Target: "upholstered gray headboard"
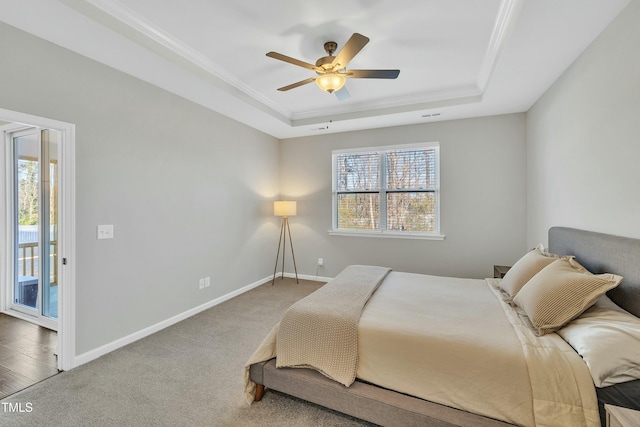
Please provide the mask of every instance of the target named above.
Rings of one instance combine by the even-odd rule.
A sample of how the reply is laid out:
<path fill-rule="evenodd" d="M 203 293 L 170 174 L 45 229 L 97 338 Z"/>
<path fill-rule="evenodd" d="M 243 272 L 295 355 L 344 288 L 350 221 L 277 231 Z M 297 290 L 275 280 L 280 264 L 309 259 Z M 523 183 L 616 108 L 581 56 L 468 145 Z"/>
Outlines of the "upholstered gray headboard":
<path fill-rule="evenodd" d="M 581 264 L 594 274 L 607 273 L 614 273 L 624 277 L 623 282 L 616 288 L 610 291 L 607 295 L 618 305 L 636 316 L 640 317 L 640 239 L 636 239 L 599 233 L 563 227 L 552 227 L 549 231 L 549 252 L 564 255 L 574 255 Z"/>

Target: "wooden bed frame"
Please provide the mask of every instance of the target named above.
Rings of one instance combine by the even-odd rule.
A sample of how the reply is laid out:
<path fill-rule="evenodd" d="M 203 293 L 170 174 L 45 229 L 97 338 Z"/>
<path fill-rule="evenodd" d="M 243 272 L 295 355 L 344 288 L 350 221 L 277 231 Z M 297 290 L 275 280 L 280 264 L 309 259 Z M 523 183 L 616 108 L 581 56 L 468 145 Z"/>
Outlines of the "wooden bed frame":
<path fill-rule="evenodd" d="M 255 364 L 250 367 L 250 379 L 257 384 L 255 400 L 260 401 L 266 387 L 367 421 L 386 426 L 507 426 L 511 424 L 413 397 L 358 380 L 347 388 L 313 370 L 307 369 L 275 368 L 275 359 Z M 640 240 L 563 227 L 554 227 L 549 230 L 549 252 L 564 255 L 572 255 L 590 271 L 596 274 L 610 272 L 624 276 L 624 282 L 608 294 L 613 301 L 636 316 L 640 317 Z"/>

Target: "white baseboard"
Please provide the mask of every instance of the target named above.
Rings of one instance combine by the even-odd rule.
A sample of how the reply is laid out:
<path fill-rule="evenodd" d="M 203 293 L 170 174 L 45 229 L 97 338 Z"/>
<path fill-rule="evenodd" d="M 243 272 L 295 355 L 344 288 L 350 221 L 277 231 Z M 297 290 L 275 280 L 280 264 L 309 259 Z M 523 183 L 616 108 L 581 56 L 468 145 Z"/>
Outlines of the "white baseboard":
<path fill-rule="evenodd" d="M 301 279 L 315 281 L 323 282 L 327 282 L 333 279 L 328 277 L 318 276 L 306 275 L 298 274 L 298 278 Z M 290 278 L 294 278 L 296 277 L 294 273 L 288 273 L 284 272 L 284 277 Z M 279 273 L 275 275 L 277 276 L 275 277 L 281 277 L 283 273 Z"/>
<path fill-rule="evenodd" d="M 75 356 L 73 368 L 89 362 L 115 350 L 159 331 L 206 310 L 232 298 L 248 291 L 272 280 L 274 276 L 269 276 L 232 292 L 212 300 L 206 303 L 189 310 L 129 335 L 79 355 Z M 314 280 L 320 280 L 314 276 L 310 276 Z M 284 277 L 289 277 L 286 273 Z M 277 277 L 281 277 L 280 273 Z"/>

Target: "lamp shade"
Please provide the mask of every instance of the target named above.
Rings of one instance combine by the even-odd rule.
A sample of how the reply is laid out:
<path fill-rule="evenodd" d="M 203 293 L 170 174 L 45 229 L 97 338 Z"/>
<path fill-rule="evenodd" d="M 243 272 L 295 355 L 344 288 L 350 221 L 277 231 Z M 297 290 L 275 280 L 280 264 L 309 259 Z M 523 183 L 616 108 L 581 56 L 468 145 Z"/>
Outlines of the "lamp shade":
<path fill-rule="evenodd" d="M 316 84 L 323 90 L 330 93 L 339 90 L 345 85 L 346 79 L 343 75 L 336 73 L 327 73 L 329 74 L 324 74 L 316 78 Z"/>
<path fill-rule="evenodd" d="M 274 201 L 274 215 L 283 217 L 296 216 L 297 212 L 297 205 L 296 201 Z"/>

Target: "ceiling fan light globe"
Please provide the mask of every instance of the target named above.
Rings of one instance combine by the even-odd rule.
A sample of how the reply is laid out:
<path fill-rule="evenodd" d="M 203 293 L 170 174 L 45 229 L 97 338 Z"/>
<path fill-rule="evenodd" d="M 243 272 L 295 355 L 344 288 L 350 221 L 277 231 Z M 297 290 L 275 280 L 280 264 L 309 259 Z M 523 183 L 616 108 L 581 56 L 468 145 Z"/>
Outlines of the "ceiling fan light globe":
<path fill-rule="evenodd" d="M 329 93 L 339 90 L 343 87 L 346 81 L 346 77 L 342 75 L 335 73 L 330 73 L 319 76 L 315 81 L 319 88 Z"/>

